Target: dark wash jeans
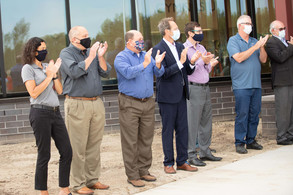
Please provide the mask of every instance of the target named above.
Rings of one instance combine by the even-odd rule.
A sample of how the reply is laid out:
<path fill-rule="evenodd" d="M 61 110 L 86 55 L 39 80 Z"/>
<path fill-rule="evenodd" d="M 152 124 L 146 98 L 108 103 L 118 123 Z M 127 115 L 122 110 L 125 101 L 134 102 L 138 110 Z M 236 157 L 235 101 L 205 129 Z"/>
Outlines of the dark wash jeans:
<path fill-rule="evenodd" d="M 47 190 L 48 165 L 49 159 L 50 161 L 51 137 L 52 137 L 58 150 L 60 155 L 59 166 L 59 187 L 69 187 L 69 179 L 70 169 L 72 157 L 72 150 L 69 138 L 65 124 L 59 110 L 57 111 L 35 108 L 31 108 L 29 118 L 31 125 L 33 129 L 36 140 L 36 144 L 38 148 L 38 154 L 36 167 L 35 178 L 35 190 Z"/>
<path fill-rule="evenodd" d="M 250 144 L 254 141 L 257 134 L 257 129 L 259 121 L 259 114 L 261 110 L 261 89 L 259 88 L 254 88 L 250 89 L 241 89 L 233 90 L 235 97 L 235 102 L 236 100 L 235 107 L 236 116 L 235 123 L 235 145 L 242 144 Z"/>

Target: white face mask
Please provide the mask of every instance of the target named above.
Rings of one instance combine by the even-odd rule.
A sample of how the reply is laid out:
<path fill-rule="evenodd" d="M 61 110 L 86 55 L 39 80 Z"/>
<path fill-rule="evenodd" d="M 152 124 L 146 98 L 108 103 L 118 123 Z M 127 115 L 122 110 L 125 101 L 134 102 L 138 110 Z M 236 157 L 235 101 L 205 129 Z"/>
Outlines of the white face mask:
<path fill-rule="evenodd" d="M 279 37 L 284 38 L 285 38 L 286 33 L 285 30 L 281 30 L 283 31 L 279 31 Z"/>
<path fill-rule="evenodd" d="M 250 25 L 244 25 L 244 30 L 243 31 L 247 34 L 249 35 L 250 34 L 252 30 L 252 26 Z"/>
<path fill-rule="evenodd" d="M 177 30 L 173 31 L 173 34 L 172 39 L 175 41 L 179 39 L 180 37 L 180 32 L 178 28 Z"/>

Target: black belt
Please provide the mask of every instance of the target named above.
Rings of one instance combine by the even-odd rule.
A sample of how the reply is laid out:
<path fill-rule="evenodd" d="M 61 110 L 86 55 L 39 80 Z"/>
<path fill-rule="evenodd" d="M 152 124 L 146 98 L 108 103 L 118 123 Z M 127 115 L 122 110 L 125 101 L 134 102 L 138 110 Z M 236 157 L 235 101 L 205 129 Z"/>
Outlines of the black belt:
<path fill-rule="evenodd" d="M 48 106 L 38 104 L 34 104 L 30 106 L 33 108 L 44 109 L 54 111 L 59 111 L 59 106 L 54 107 Z"/>
<path fill-rule="evenodd" d="M 149 100 L 151 98 L 153 97 L 151 96 L 152 97 L 143 98 L 137 98 L 130 96 L 124 94 L 120 92 L 120 94 L 128 98 L 143 102 L 145 102 Z"/>
<path fill-rule="evenodd" d="M 208 83 L 200 84 L 202 83 L 189 82 L 190 85 L 199 86 L 209 86 L 209 84 Z"/>

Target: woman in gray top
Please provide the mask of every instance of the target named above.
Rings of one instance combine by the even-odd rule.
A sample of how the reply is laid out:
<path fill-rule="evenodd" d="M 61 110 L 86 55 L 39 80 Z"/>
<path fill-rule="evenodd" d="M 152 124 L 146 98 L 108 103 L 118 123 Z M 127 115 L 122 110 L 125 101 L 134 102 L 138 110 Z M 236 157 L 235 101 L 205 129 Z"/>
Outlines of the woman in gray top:
<path fill-rule="evenodd" d="M 35 176 L 35 189 L 41 191 L 41 195 L 48 195 L 47 185 L 48 163 L 50 159 L 51 137 L 52 137 L 58 150 L 60 155 L 59 168 L 59 186 L 61 187 L 59 195 L 71 195 L 69 188 L 69 180 L 70 168 L 72 157 L 72 151 L 66 127 L 63 119 L 60 113 L 58 95 L 62 93 L 62 86 L 60 81 L 57 76 L 57 72 L 61 64 L 61 58 L 57 59 L 55 65 L 53 60 L 48 63 L 42 63 L 46 57 L 47 52 L 45 41 L 37 37 L 32 37 L 25 45 L 23 55 L 24 66 L 21 74 L 27 90 L 31 97 L 30 98 L 31 108 L 29 116 L 30 123 L 33 129 L 36 140 L 36 144 L 38 148 L 38 155 Z"/>

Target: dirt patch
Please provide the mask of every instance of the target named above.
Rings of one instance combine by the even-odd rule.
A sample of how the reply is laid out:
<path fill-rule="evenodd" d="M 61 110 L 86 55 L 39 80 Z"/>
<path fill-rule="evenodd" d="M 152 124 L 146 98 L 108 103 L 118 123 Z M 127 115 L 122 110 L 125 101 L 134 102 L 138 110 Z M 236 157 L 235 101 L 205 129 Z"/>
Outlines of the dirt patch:
<path fill-rule="evenodd" d="M 198 173 L 194 173 L 179 171 L 173 175 L 168 175 L 163 172 L 163 155 L 161 139 L 161 132 L 158 128 L 155 133 L 153 144 L 153 163 L 150 172 L 157 177 L 157 182 L 146 182 L 146 186 L 142 188 L 135 188 L 131 185 L 127 183 L 122 157 L 120 139 L 120 134 L 115 134 L 105 135 L 103 139 L 101 156 L 102 162 L 101 177 L 100 182 L 110 185 L 110 189 L 105 191 L 96 190 L 95 194 L 103 195 L 112 194 L 132 194 L 143 191 L 190 176 Z M 37 148 L 34 142 L 29 142 L 20 144 L 0 145 L 0 194 L 3 195 L 24 195 L 39 194 L 34 189 L 34 174 L 37 155 Z M 199 168 L 199 172 L 208 170 L 258 154 L 265 152 L 265 151 L 275 149 L 279 147 L 274 140 L 269 140 L 261 136 L 261 129 L 259 129 L 257 138 L 260 144 L 264 145 L 264 149 L 260 151 L 253 150 L 249 150 L 248 154 L 236 154 L 234 144 L 234 122 L 217 122 L 213 123 L 213 136 L 211 148 L 216 149 L 215 156 L 223 157 L 222 162 L 207 162 L 207 166 Z M 52 147 L 51 159 L 49 165 L 48 185 L 50 194 L 58 194 L 58 165 L 59 155 L 53 142 Z"/>

